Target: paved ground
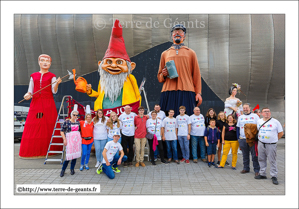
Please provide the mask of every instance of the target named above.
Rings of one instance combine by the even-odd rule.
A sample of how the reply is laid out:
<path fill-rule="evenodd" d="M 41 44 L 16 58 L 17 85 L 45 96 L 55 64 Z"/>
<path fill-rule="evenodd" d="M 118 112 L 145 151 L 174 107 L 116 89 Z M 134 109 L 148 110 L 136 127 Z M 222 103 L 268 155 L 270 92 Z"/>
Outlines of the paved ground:
<path fill-rule="evenodd" d="M 15 184 L 96 184 L 101 184 L 101 194 L 124 195 L 132 194 L 137 195 L 194 195 L 222 195 L 226 194 L 233 195 L 285 195 L 285 139 L 280 139 L 278 145 L 277 157 L 278 169 L 278 177 L 279 185 L 272 184 L 269 173 L 269 168 L 267 169 L 268 179 L 264 180 L 255 180 L 253 169 L 250 173 L 244 174 L 240 174 L 242 167 L 242 155 L 238 155 L 237 170 L 232 170 L 230 166 L 221 169 L 217 169 L 213 167 L 209 168 L 206 163 L 200 162 L 196 164 L 191 161 L 189 165 L 184 163 L 178 165 L 174 163 L 167 165 L 159 163 L 155 166 L 151 166 L 149 162 L 146 162 L 146 167 L 126 167 L 120 166 L 121 173 L 117 174 L 115 179 L 111 180 L 104 174 L 100 175 L 96 174 L 95 161 L 94 153 L 91 157 L 90 162 L 90 170 L 79 171 L 80 161 L 78 161 L 75 170 L 75 175 L 71 176 L 68 168 L 65 175 L 62 179 L 59 175 L 61 170 L 61 165 L 58 163 L 49 162 L 44 166 L 44 159 L 25 160 L 18 157 L 19 148 L 19 144 L 15 144 L 15 151 L 14 180 Z M 231 162 L 231 155 L 229 155 L 228 162 Z M 20 194 L 15 192 L 16 196 Z"/>

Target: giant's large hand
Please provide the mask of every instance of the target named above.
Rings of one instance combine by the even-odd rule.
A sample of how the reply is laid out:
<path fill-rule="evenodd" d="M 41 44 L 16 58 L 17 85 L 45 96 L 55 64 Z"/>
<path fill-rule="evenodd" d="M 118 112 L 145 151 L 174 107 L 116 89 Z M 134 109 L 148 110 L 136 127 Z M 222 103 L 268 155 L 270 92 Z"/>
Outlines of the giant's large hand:
<path fill-rule="evenodd" d="M 86 91 L 87 94 L 91 94 L 92 92 L 91 88 L 91 84 L 86 84 L 87 93 Z"/>
<path fill-rule="evenodd" d="M 200 94 L 197 94 L 195 98 L 196 102 L 197 100 L 198 102 L 197 106 L 200 106 L 202 103 L 202 98 Z"/>
<path fill-rule="evenodd" d="M 168 76 L 168 72 L 167 68 L 164 67 L 162 70 L 162 73 L 164 77 Z"/>

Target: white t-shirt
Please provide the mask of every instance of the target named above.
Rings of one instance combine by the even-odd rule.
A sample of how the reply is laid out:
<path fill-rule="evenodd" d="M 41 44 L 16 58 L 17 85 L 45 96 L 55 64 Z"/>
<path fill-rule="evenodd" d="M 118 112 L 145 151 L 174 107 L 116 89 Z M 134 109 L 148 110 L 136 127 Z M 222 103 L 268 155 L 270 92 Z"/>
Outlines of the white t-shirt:
<path fill-rule="evenodd" d="M 107 142 L 104 148 L 107 149 L 106 156 L 107 154 L 107 158 L 109 162 L 112 162 L 114 157 L 116 153 L 122 150 L 123 150 L 123 149 L 120 143 L 119 142 L 115 143 L 112 139 L 112 141 Z M 102 163 L 103 163 L 107 164 L 106 163 L 105 159 L 103 157 Z"/>
<path fill-rule="evenodd" d="M 191 115 L 189 119 L 191 123 L 191 131 L 190 135 L 197 136 L 204 136 L 205 128 L 205 123 L 204 116 L 201 114 L 200 113 L 197 117 L 194 113 L 193 115 Z"/>
<path fill-rule="evenodd" d="M 178 128 L 178 136 L 187 136 L 188 134 L 188 124 L 191 124 L 190 119 L 190 117 L 189 116 L 185 114 L 186 115 L 182 116 L 178 115 L 176 118 L 177 123 L 176 124 L 176 128 Z"/>
<path fill-rule="evenodd" d="M 112 138 L 112 140 L 115 133 L 120 133 L 120 131 L 122 128 L 122 123 L 123 122 L 119 121 L 120 123 L 120 127 L 117 127 L 117 123 L 113 123 L 113 129 L 109 129 L 111 128 L 107 126 L 108 132 L 108 138 Z"/>
<path fill-rule="evenodd" d="M 146 122 L 146 127 L 148 132 L 152 134 L 156 134 L 158 140 L 161 140 L 161 128 L 163 125 L 161 120 L 159 119 L 157 119 L 156 133 L 155 130 L 156 120 L 150 119 L 149 118 Z"/>
<path fill-rule="evenodd" d="M 94 140 L 103 140 L 107 139 L 107 129 L 106 125 L 108 118 L 109 117 L 105 117 L 105 120 L 103 124 L 101 117 L 100 119 L 99 117 L 99 121 L 96 123 L 94 123 L 94 127 L 93 132 Z"/>
<path fill-rule="evenodd" d="M 248 123 L 255 124 L 257 124 L 257 122 L 259 119 L 259 118 L 256 114 L 252 113 L 248 114 L 250 115 L 244 115 L 246 114 L 241 115 L 238 119 L 237 125 L 236 126 L 240 128 L 240 137 L 242 138 L 246 138 L 245 136 L 244 129 L 244 125 Z"/>
<path fill-rule="evenodd" d="M 278 140 L 278 133 L 282 132 L 283 130 L 283 129 L 279 121 L 273 118 L 260 128 L 260 126 L 265 122 L 263 119 L 259 119 L 257 123 L 257 127 L 259 131 L 259 133 L 258 137 L 261 142 L 268 143 L 276 143 Z"/>
<path fill-rule="evenodd" d="M 166 117 L 165 112 L 161 110 L 157 113 L 157 117 L 159 120 L 159 118 L 163 121 Z M 148 114 L 150 119 L 151 118 L 153 117 L 151 115 L 152 111 Z"/>
<path fill-rule="evenodd" d="M 122 127 L 122 134 L 124 134 L 126 136 L 134 136 L 135 132 L 134 119 L 136 115 L 137 117 L 136 113 L 132 112 L 129 115 L 125 113 L 122 113 L 119 118 L 119 119 L 122 123 L 123 124 Z"/>
<path fill-rule="evenodd" d="M 172 140 L 177 140 L 176 131 L 176 118 L 173 117 L 171 120 L 169 117 L 167 117 L 163 120 L 163 124 L 164 130 L 165 140 L 171 141 Z"/>

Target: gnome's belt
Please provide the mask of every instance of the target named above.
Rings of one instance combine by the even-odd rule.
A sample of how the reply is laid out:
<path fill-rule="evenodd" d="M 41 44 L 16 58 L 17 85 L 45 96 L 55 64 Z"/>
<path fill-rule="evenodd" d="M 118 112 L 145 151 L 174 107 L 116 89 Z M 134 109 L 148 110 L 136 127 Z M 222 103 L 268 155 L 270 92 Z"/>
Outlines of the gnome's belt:
<path fill-rule="evenodd" d="M 86 140 L 90 140 L 94 137 L 81 137 Z"/>

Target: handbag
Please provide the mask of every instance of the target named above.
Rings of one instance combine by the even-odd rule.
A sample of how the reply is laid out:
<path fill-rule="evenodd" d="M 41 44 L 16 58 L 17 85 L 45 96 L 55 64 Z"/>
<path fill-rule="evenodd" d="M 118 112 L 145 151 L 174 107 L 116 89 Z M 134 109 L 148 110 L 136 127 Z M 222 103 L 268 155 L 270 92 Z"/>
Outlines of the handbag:
<path fill-rule="evenodd" d="M 152 133 L 147 132 L 146 137 L 147 139 L 152 140 L 154 136 L 154 134 L 150 134 Z M 156 133 L 157 120 L 156 118 L 155 132 Z"/>
<path fill-rule="evenodd" d="M 272 119 L 272 116 L 271 118 L 264 122 L 260 127 L 261 127 L 266 124 L 266 123 Z M 261 129 L 259 129 L 256 135 L 255 140 L 256 141 L 258 141 L 258 137 L 259 131 Z"/>

